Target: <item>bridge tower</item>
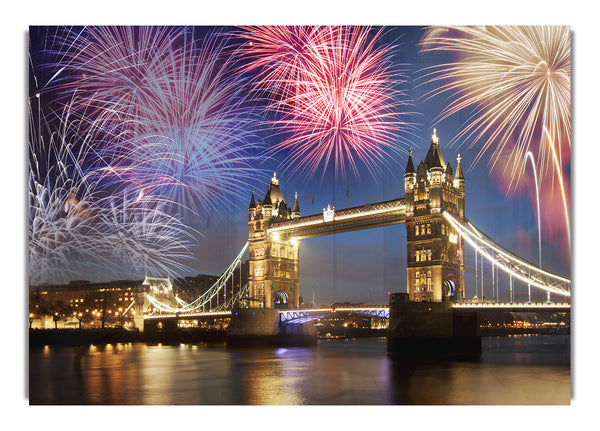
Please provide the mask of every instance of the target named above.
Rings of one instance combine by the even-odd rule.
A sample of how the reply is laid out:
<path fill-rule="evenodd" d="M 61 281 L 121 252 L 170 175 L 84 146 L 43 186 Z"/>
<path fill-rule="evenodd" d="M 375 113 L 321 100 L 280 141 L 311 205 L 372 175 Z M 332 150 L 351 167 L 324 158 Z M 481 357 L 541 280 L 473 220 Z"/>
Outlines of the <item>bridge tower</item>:
<path fill-rule="evenodd" d="M 279 187 L 279 182 L 275 173 L 268 187 L 265 197 L 261 200 L 255 200 L 253 189 L 249 207 L 249 308 L 283 308 L 299 306 L 299 269 L 298 265 L 299 249 L 299 242 L 295 239 L 268 233 L 270 222 L 289 220 L 300 217 L 297 192 L 293 208 L 288 206 Z"/>
<path fill-rule="evenodd" d="M 439 147 L 439 141 L 435 128 L 425 161 L 421 161 L 415 170 L 410 149 L 405 175 L 405 189 L 407 244 L 407 290 L 411 301 L 429 301 L 433 302 L 460 301 L 464 298 L 464 246 L 458 233 L 446 222 L 442 212 L 447 211 L 462 222 L 465 215 L 465 181 L 460 162 L 460 154 L 457 159 L 457 168 L 454 177 L 450 163 L 445 163 Z"/>

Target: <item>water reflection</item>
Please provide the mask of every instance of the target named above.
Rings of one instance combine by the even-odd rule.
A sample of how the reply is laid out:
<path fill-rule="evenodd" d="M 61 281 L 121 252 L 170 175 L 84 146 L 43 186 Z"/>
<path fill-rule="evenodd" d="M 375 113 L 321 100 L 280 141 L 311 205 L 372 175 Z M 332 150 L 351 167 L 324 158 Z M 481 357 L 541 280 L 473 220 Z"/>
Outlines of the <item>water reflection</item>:
<path fill-rule="evenodd" d="M 515 338 L 501 337 L 485 338 L 482 345 L 483 351 L 480 356 L 464 356 L 458 359 L 450 358 L 426 358 L 419 360 L 406 360 L 399 358 L 391 358 L 390 363 L 395 403 L 417 405 L 539 405 L 570 404 L 570 336 L 530 336 Z"/>
<path fill-rule="evenodd" d="M 445 404 L 568 404 L 570 397 L 570 345 L 567 337 L 561 338 L 486 339 L 481 357 L 445 360 L 430 358 L 407 360 L 386 355 L 386 339 L 322 340 L 316 348 L 297 348 L 227 349 L 223 345 L 189 344 L 166 345 L 120 344 L 102 346 L 30 348 L 30 404 L 236 405 L 244 405 Z"/>

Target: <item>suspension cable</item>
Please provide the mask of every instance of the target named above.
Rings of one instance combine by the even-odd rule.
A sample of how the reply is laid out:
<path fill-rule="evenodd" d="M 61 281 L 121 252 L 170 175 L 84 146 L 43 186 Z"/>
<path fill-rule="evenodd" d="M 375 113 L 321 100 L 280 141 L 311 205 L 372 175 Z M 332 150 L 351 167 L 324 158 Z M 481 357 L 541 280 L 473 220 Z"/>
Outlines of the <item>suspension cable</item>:
<path fill-rule="evenodd" d="M 444 210 L 443 214 L 453 227 L 480 255 L 505 272 L 537 288 L 550 292 L 565 296 L 570 296 L 570 280 L 565 278 L 541 269 L 521 259 L 512 253 L 500 247 L 468 221 L 466 225 L 461 223 L 457 220 L 448 212 Z"/>
<path fill-rule="evenodd" d="M 175 300 L 179 305 L 179 307 L 174 307 L 167 303 L 160 301 L 146 293 L 146 297 L 151 304 L 157 309 L 162 312 L 181 313 L 190 313 L 198 310 L 206 305 L 211 303 L 213 298 L 218 295 L 219 291 L 226 288 L 227 282 L 233 276 L 235 269 L 241 261 L 249 245 L 248 241 L 244 246 L 233 261 L 226 270 L 212 286 L 208 290 L 193 301 L 189 303 L 185 302 L 177 296 L 175 296 Z M 216 308 L 221 308 L 218 303 Z"/>

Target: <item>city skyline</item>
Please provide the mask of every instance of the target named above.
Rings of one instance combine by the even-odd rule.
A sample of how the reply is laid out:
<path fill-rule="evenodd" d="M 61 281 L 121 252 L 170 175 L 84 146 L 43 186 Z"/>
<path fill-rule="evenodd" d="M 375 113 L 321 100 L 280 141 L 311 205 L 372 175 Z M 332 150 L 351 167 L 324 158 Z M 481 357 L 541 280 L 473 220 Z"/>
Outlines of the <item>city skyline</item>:
<path fill-rule="evenodd" d="M 395 97 L 387 106 L 373 105 L 374 112 L 382 114 L 386 122 L 391 117 L 400 128 L 380 128 L 379 140 L 389 138 L 390 154 L 385 154 L 386 147 L 379 148 L 380 154 L 367 153 L 367 159 L 356 157 L 357 173 L 349 169 L 341 176 L 339 168 L 348 165 L 348 158 L 328 164 L 321 159 L 314 172 L 306 172 L 306 166 L 289 166 L 289 158 L 298 151 L 288 129 L 274 137 L 268 128 L 279 121 L 286 127 L 293 123 L 285 117 L 299 100 L 277 91 L 271 100 L 255 99 L 234 102 L 236 124 L 246 124 L 249 129 L 233 144 L 225 144 L 235 155 L 234 165 L 227 165 L 228 172 L 216 171 L 214 188 L 198 199 L 198 194 L 185 202 L 186 206 L 197 205 L 203 214 L 199 217 L 184 213 L 185 240 L 191 251 L 188 268 L 175 270 L 169 268 L 169 263 L 154 266 L 153 271 L 163 274 L 141 274 L 144 265 L 135 266 L 141 280 L 145 275 L 174 277 L 201 274 L 218 274 L 226 268 L 247 239 L 247 207 L 253 187 L 258 198 L 262 198 L 271 177 L 276 171 L 284 197 L 289 205 L 297 192 L 302 215 L 319 214 L 329 204 L 339 209 L 403 197 L 404 167 L 411 147 L 416 165 L 425 157 L 431 135 L 436 127 L 443 156 L 454 168 L 459 153 L 465 170 L 467 196 L 466 216 L 501 245 L 534 264 L 538 263 L 541 243 L 542 268 L 570 277 L 570 248 L 557 182 L 543 196 L 541 214 L 541 233 L 538 237 L 535 188 L 531 183 L 531 171 L 525 171 L 517 189 L 484 159 L 474 164 L 480 154 L 482 143 L 470 149 L 468 143 L 453 141 L 465 127 L 473 113 L 481 115 L 482 107 L 472 106 L 438 121 L 452 95 L 442 95 L 426 98 L 433 85 L 424 78 L 425 68 L 446 64 L 450 58 L 447 53 L 421 52 L 418 46 L 425 32 L 424 28 L 410 26 L 365 30 L 366 39 L 357 52 L 385 54 L 379 59 L 388 75 L 374 77 L 386 83 L 380 90 L 392 92 Z M 330 303 L 338 300 L 383 302 L 387 300 L 387 292 L 402 291 L 405 285 L 406 251 L 405 226 L 393 226 L 304 240 L 300 244 L 300 289 L 305 301 L 311 301 L 314 292 L 318 302 Z M 81 82 L 79 87 L 69 80 L 59 81 L 67 71 L 57 62 L 50 69 L 37 65 L 35 51 L 32 57 L 36 82 L 30 88 L 30 107 L 35 114 L 36 102 L 41 102 L 45 113 L 47 93 L 67 85 L 76 94 L 90 82 Z M 146 180 L 146 186 L 130 190 L 129 204 L 142 198 L 150 200 L 150 190 L 167 189 L 169 200 L 183 202 L 188 198 L 165 183 L 156 184 L 158 173 L 150 177 L 136 178 L 136 186 Z M 207 35 L 211 48 L 224 42 L 215 40 L 233 31 L 242 32 L 247 29 L 199 27 L 190 30 L 202 46 Z M 567 193 L 566 203 L 570 203 L 570 139 L 566 150 L 563 145 L 561 171 Z M 106 139 L 107 125 L 115 126 L 104 116 L 95 122 L 94 138 Z M 331 42 L 342 37 L 344 44 L 355 43 L 351 38 L 357 28 L 348 26 L 341 35 L 328 36 Z M 250 36 L 230 38 L 238 49 L 244 41 L 243 49 L 249 49 Z M 92 277 L 71 277 L 105 281 L 118 278 L 105 272 Z M 553 170 L 540 165 L 540 176 L 554 182 Z M 182 234 L 172 212 L 161 215 L 171 222 L 177 233 Z M 106 92 L 102 102 L 109 100 L 110 88 L 94 87 L 95 94 Z M 126 205 L 110 207 L 123 221 Z M 226 126 L 230 120 L 228 107 L 218 120 Z M 296 127 L 312 127 L 305 117 Z M 74 52 L 69 63 L 82 65 Z M 175 243 L 172 256 L 178 256 L 187 250 L 178 250 Z M 246 66 L 254 64 L 245 56 L 240 63 Z M 288 76 L 267 81 L 290 82 Z M 467 298 L 474 295 L 467 279 Z M 273 118 L 273 106 L 284 107 Z M 71 98 L 65 105 L 77 111 Z M 243 84 L 256 84 L 251 75 Z M 211 67 L 220 72 L 221 63 L 216 62 Z M 130 268 L 123 268 L 119 274 L 131 274 Z M 42 68 L 45 81 L 35 74 Z M 163 135 L 167 134 L 164 122 L 160 118 Z M 223 85 L 239 83 L 235 77 Z M 198 163 L 195 167 L 200 174 L 204 165 Z M 499 154 L 500 160 L 505 160 L 510 154 Z M 286 142 L 292 146 L 286 148 L 277 147 Z M 201 76 L 201 71 L 194 69 L 195 77 Z M 232 89 L 237 96 L 242 97 L 238 89 Z M 166 205 L 163 194 L 159 205 Z M 371 38 L 376 39 L 376 44 L 370 47 Z M 159 163 L 157 173 L 166 166 Z M 77 220 L 85 220 L 81 211 Z M 90 276 L 89 267 L 83 273 Z"/>

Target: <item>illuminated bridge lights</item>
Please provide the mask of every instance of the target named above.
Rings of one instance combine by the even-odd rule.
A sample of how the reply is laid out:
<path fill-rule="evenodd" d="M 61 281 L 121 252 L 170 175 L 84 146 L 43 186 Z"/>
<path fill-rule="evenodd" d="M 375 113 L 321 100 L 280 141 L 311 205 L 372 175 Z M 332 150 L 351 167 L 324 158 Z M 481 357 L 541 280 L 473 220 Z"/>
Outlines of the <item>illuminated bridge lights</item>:
<path fill-rule="evenodd" d="M 153 305 L 155 310 L 160 313 L 185 314 L 200 312 L 204 313 L 204 309 L 208 307 L 212 304 L 213 299 L 218 298 L 218 294 L 224 290 L 233 275 L 236 268 L 241 265 L 241 261 L 249 246 L 247 241 L 232 263 L 216 282 L 206 292 L 190 303 L 184 301 L 177 297 L 175 297 L 178 307 L 174 307 L 167 303 L 158 300 L 146 293 L 146 298 L 149 303 Z M 234 303 L 239 300 L 247 291 L 248 286 L 244 285 L 237 294 L 229 299 L 226 304 L 217 307 L 217 311 L 224 309 L 231 309 Z"/>
<path fill-rule="evenodd" d="M 336 210 L 332 221 L 325 221 L 323 215 L 315 215 L 273 223 L 269 230 L 269 234 L 288 235 L 292 234 L 292 240 L 296 242 L 298 238 L 404 222 L 405 203 L 404 198 L 340 210 Z M 513 277 L 539 289 L 570 298 L 570 280 L 543 270 L 523 260 L 499 246 L 469 222 L 462 224 L 446 211 L 442 213 L 461 239 L 471 246 L 483 257 L 496 267 Z M 236 295 L 232 295 L 227 301 L 208 311 L 230 280 L 249 246 L 248 241 L 229 267 L 210 289 L 192 302 L 188 303 L 175 296 L 177 307 L 159 300 L 150 295 L 146 295 L 147 300 L 154 308 L 154 313 L 161 313 L 155 317 L 230 316 L 232 308 L 247 295 L 248 285 L 244 286 Z M 370 315 L 376 317 L 389 318 L 389 308 L 380 306 L 363 306 L 338 308 L 327 307 L 307 309 L 280 310 L 280 322 L 292 324 L 314 320 L 336 312 L 350 312 Z M 531 309 L 559 309 L 570 310 L 569 302 L 539 303 L 526 303 L 460 303 L 451 305 L 458 309 L 482 310 L 487 308 L 512 310 Z M 144 316 L 149 319 L 154 316 Z"/>
<path fill-rule="evenodd" d="M 536 310 L 543 311 L 547 309 L 555 311 L 561 310 L 570 311 L 571 305 L 569 302 L 510 302 L 503 303 L 487 302 L 482 303 L 478 302 L 468 303 L 457 303 L 452 305 L 452 308 L 457 309 L 466 309 L 470 310 L 487 309 L 492 309 L 512 311 L 516 312 L 520 310 Z"/>
<path fill-rule="evenodd" d="M 541 290 L 563 296 L 570 297 L 570 280 L 543 270 L 523 260 L 509 252 L 503 249 L 477 229 L 468 221 L 466 226 L 462 224 L 446 211 L 443 213 L 445 217 L 464 240 L 491 263 L 513 277 Z"/>
<path fill-rule="evenodd" d="M 281 310 L 279 311 L 281 323 L 292 324 L 299 324 L 325 317 L 336 312 L 349 312 L 377 317 L 385 318 L 389 319 L 389 307 L 383 306 L 374 306 L 372 307 L 337 307 L 319 308 L 307 309 Z"/>
<path fill-rule="evenodd" d="M 389 306 L 375 306 L 371 307 L 346 307 L 340 308 L 332 307 L 303 309 L 283 310 L 279 310 L 280 322 L 286 324 L 299 324 L 325 317 L 338 312 L 349 312 L 383 318 L 389 318 Z M 511 312 L 516 312 L 524 310 L 533 310 L 542 311 L 546 310 L 559 311 L 570 311 L 571 306 L 570 302 L 504 302 L 500 303 L 492 302 L 466 302 L 451 304 L 451 308 L 459 310 L 468 310 L 472 311 L 483 310 L 495 310 Z M 232 310 L 225 310 L 223 311 L 200 312 L 190 313 L 173 313 L 158 315 L 152 315 L 144 316 L 145 319 L 151 319 L 172 318 L 176 317 L 183 318 L 214 317 L 232 317 Z"/>
<path fill-rule="evenodd" d="M 326 220 L 324 216 L 320 214 L 313 215 L 272 223 L 267 231 L 271 235 L 276 234 L 287 235 L 289 234 L 297 238 L 302 238 L 321 235 L 338 231 L 346 231 L 399 223 L 404 222 L 405 212 L 405 198 L 393 200 L 333 211 L 333 215 L 331 220 Z"/>
<path fill-rule="evenodd" d="M 190 319 L 188 318 L 211 317 L 231 317 L 232 311 L 228 310 L 226 311 L 198 312 L 192 313 L 168 313 L 157 315 L 145 315 L 143 319 L 154 319 L 177 318 L 183 318 Z"/>

